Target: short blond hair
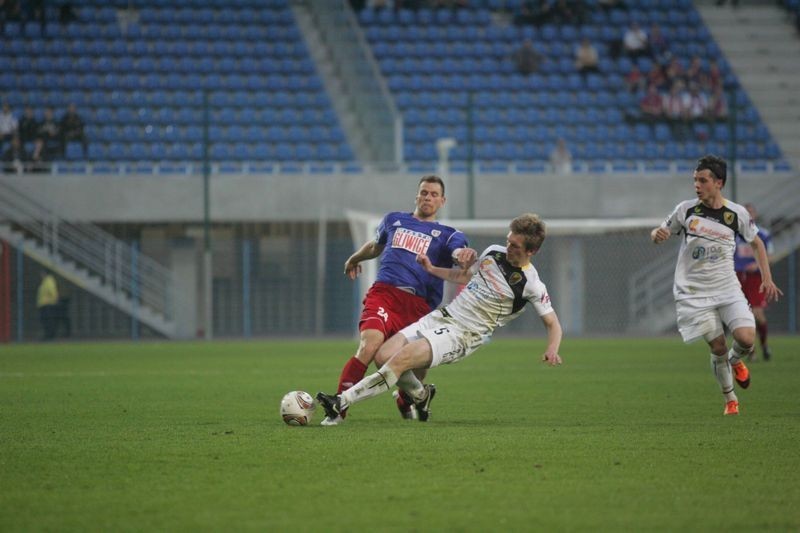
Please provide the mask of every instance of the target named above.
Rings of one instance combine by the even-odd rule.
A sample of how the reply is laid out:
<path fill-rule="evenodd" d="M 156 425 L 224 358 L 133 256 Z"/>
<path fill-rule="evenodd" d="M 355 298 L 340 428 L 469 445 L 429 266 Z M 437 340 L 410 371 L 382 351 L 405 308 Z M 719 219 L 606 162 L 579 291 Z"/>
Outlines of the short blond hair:
<path fill-rule="evenodd" d="M 514 218 L 511 222 L 509 226 L 512 233 L 523 236 L 526 250 L 535 252 L 539 250 L 545 240 L 546 234 L 546 225 L 538 215 L 533 213 L 527 213 Z"/>

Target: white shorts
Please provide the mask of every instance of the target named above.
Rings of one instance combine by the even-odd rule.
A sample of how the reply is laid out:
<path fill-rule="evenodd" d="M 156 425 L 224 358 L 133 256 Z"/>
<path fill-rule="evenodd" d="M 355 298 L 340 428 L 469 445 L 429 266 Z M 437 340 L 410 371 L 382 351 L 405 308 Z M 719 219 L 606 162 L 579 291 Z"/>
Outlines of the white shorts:
<path fill-rule="evenodd" d="M 444 317 L 440 310 L 436 310 L 400 331 L 410 342 L 424 338 L 430 343 L 432 351 L 432 360 L 430 368 L 445 364 L 457 362 L 469 356 L 482 345 L 490 341 L 490 337 L 466 330 L 452 318 Z"/>
<path fill-rule="evenodd" d="M 703 337 L 708 342 L 724 334 L 723 324 L 731 331 L 743 327 L 755 328 L 755 321 L 750 307 L 743 294 L 738 294 L 734 300 L 726 299 L 724 303 L 720 303 L 720 299 L 712 297 L 706 298 L 692 298 L 676 301 L 676 307 L 678 328 L 685 343 L 690 343 Z"/>

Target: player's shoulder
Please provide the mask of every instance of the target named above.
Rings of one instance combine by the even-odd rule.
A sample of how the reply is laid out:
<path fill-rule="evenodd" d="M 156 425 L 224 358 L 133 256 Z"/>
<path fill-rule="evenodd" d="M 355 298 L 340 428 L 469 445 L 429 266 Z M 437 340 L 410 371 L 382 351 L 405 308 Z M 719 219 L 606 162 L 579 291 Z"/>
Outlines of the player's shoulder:
<path fill-rule="evenodd" d="M 686 212 L 693 209 L 701 204 L 700 199 L 691 199 L 680 202 L 676 207 L 676 210 L 682 212 Z"/>
<path fill-rule="evenodd" d="M 725 199 L 724 204 L 724 209 L 734 212 L 739 216 L 749 220 L 750 216 L 748 210 L 742 205 L 728 199 Z"/>
<path fill-rule="evenodd" d="M 492 254 L 499 253 L 505 255 L 507 251 L 506 247 L 501 245 L 494 244 L 489 246 L 481 253 L 481 257 L 488 256 Z"/>

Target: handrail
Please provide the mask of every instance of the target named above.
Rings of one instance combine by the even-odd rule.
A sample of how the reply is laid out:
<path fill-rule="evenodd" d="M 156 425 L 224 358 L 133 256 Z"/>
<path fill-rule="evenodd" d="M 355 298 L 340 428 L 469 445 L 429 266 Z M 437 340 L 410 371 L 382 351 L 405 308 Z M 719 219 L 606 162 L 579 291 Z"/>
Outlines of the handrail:
<path fill-rule="evenodd" d="M 48 252 L 84 269 L 101 283 L 130 298 L 137 297 L 141 303 L 168 319 L 172 318 L 171 288 L 172 276 L 168 269 L 148 256 L 133 251 L 132 247 L 91 223 L 76 223 L 61 218 L 52 207 L 23 193 L 6 182 L 0 182 L 0 219 L 17 225 L 40 242 Z"/>

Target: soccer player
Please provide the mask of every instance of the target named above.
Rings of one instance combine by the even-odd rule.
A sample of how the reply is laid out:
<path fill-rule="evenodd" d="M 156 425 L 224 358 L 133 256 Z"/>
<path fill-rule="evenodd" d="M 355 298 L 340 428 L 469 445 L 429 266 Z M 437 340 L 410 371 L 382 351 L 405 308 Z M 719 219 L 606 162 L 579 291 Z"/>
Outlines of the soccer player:
<path fill-rule="evenodd" d="M 471 269 L 447 269 L 434 266 L 426 255 L 419 255 L 416 260 L 429 272 L 443 279 L 467 285 L 452 302 L 404 328 L 390 339 L 377 351 L 376 364 L 381 365 L 378 371 L 366 377 L 352 387 L 336 395 L 316 394 L 328 417 L 334 417 L 354 404 L 392 389 L 396 385 L 414 400 L 420 421 L 427 421 L 430 414 L 430 405 L 436 391 L 435 385 L 423 385 L 411 370 L 458 362 L 470 355 L 489 340 L 495 329 L 509 323 L 524 311 L 526 303 L 531 303 L 546 327 L 548 340 L 542 360 L 551 365 L 562 364 L 558 352 L 562 336 L 562 330 L 545 286 L 531 262 L 531 257 L 538 252 L 545 238 L 545 225 L 536 214 L 524 214 L 511 221 L 506 246 L 493 245 L 486 249 Z"/>
<path fill-rule="evenodd" d="M 428 175 L 420 178 L 414 212 L 391 212 L 385 215 L 377 230 L 376 238 L 367 242 L 345 261 L 344 272 L 354 281 L 361 272 L 360 262 L 382 257 L 375 283 L 369 289 L 365 297 L 359 323 L 360 341 L 356 354 L 347 361 L 341 372 L 337 393 L 341 393 L 363 378 L 379 347 L 391 336 L 437 307 L 442 301 L 443 281 L 427 272 L 416 262 L 417 254 L 424 254 L 435 265 L 448 269 L 452 268 L 454 261 L 463 266 L 470 266 L 476 259 L 475 251 L 467 247 L 467 240 L 463 233 L 436 221 L 436 215 L 446 201 L 444 183 L 438 176 Z M 404 418 L 413 418 L 415 414 L 412 401 L 400 393 L 396 400 Z M 321 424 L 327 426 L 340 424 L 347 413 L 343 410 L 332 417 L 326 417 Z"/>
<path fill-rule="evenodd" d="M 751 307 L 755 320 L 756 329 L 762 349 L 763 361 L 769 361 L 771 353 L 768 347 L 767 337 L 768 333 L 768 325 L 765 311 L 767 306 L 766 294 L 760 290 L 762 278 L 751 247 L 747 245 L 741 237 L 737 236 L 734 258 L 734 267 L 746 298 Z M 773 247 L 770 232 L 759 226 L 757 232 L 758 236 L 765 245 L 768 261 L 773 253 Z M 752 204 L 748 203 L 744 205 L 752 220 L 756 223 L 757 211 Z"/>
<path fill-rule="evenodd" d="M 703 337 L 710 347 L 711 367 L 720 386 L 726 402 L 724 415 L 735 415 L 739 413 L 739 405 L 733 384 L 734 379 L 744 389 L 750 384 L 750 374 L 742 359 L 752 353 L 755 335 L 755 322 L 733 268 L 733 256 L 737 233 L 752 247 L 754 257 L 762 274 L 760 289 L 768 301 L 777 299 L 783 293 L 773 282 L 764 244 L 758 236 L 755 224 L 745 208 L 724 198 L 722 192 L 726 179 L 727 164 L 724 160 L 711 154 L 699 159 L 693 176 L 696 199 L 680 202 L 662 224 L 651 231 L 651 240 L 658 245 L 674 234 L 683 234 L 675 272 L 673 292 L 676 302 L 678 328 L 685 343 L 689 343 Z M 732 347 L 728 351 L 723 324 L 733 333 Z"/>

